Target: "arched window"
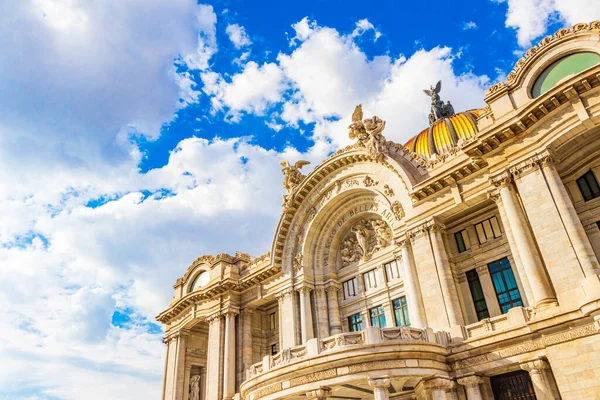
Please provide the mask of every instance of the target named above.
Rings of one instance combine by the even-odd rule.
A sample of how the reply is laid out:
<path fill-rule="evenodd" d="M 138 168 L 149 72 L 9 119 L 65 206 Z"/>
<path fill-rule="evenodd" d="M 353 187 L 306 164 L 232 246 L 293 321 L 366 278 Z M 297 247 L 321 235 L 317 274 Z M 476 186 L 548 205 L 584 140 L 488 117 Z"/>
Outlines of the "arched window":
<path fill-rule="evenodd" d="M 592 52 L 581 52 L 568 55 L 558 60 L 545 69 L 537 78 L 532 89 L 532 97 L 535 98 L 547 92 L 561 82 L 562 80 L 585 70 L 600 63 L 600 55 Z"/>
<path fill-rule="evenodd" d="M 190 292 L 195 291 L 195 290 L 208 284 L 210 277 L 208 272 L 201 272 L 195 279 L 189 290 Z"/>

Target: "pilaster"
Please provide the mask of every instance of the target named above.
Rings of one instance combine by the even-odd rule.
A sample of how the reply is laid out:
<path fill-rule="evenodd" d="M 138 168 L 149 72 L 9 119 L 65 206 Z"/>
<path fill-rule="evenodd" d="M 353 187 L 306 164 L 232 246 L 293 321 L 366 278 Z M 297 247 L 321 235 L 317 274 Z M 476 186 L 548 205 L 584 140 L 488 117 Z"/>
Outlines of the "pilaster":
<path fill-rule="evenodd" d="M 314 337 L 313 325 L 312 320 L 312 310 L 310 297 L 311 287 L 303 286 L 298 289 L 300 296 L 300 308 L 301 330 L 302 344 L 306 344 L 306 342 Z"/>
<path fill-rule="evenodd" d="M 521 369 L 528 371 L 532 381 L 537 400 L 554 400 L 551 387 L 546 375 L 546 371 L 550 368 L 548 364 L 544 359 L 537 359 L 532 361 L 520 364 Z"/>
<path fill-rule="evenodd" d="M 340 288 L 336 285 L 331 285 L 327 287 L 328 310 L 329 312 L 329 335 L 335 335 L 343 332 L 342 328 L 339 305 L 338 295 Z"/>
<path fill-rule="evenodd" d="M 467 400 L 483 400 L 483 398 L 479 385 L 483 382 L 480 376 L 472 375 L 457 379 L 457 383 L 465 387 L 465 391 L 467 396 Z"/>
<path fill-rule="evenodd" d="M 374 396 L 374 400 L 389 400 L 389 392 L 388 388 L 390 387 L 391 383 L 390 378 L 377 378 L 375 379 L 369 378 L 368 382 L 370 387 L 373 389 Z"/>
<path fill-rule="evenodd" d="M 209 324 L 207 359 L 206 388 L 205 395 L 206 400 L 222 400 L 223 378 L 223 352 L 222 339 L 224 326 L 222 313 L 217 313 L 206 319 Z"/>
<path fill-rule="evenodd" d="M 401 248 L 402 260 L 404 272 L 404 286 L 407 299 L 407 307 L 408 307 L 411 326 L 422 329 L 427 326 L 427 321 L 424 309 L 418 275 L 412 251 L 411 241 L 409 238 L 405 237 L 398 243 Z"/>
<path fill-rule="evenodd" d="M 279 339 L 280 349 L 292 347 L 296 345 L 296 334 L 297 322 L 294 310 L 294 293 L 291 288 L 287 288 L 277 294 L 278 304 L 278 312 L 280 325 L 279 326 Z"/>
<path fill-rule="evenodd" d="M 321 339 L 325 338 L 329 336 L 329 320 L 327 299 L 326 290 L 324 287 L 320 286 L 320 287 L 315 288 L 315 299 L 317 324 L 318 336 Z"/>

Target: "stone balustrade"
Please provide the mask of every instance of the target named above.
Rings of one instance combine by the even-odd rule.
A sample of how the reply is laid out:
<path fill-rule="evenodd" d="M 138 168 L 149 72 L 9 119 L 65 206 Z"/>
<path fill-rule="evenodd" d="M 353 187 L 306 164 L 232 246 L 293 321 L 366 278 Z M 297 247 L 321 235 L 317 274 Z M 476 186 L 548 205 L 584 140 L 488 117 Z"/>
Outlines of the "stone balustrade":
<path fill-rule="evenodd" d="M 530 320 L 530 310 L 522 307 L 514 307 L 506 313 L 495 317 L 482 319 L 476 323 L 464 326 L 464 333 L 465 339 L 469 339 L 481 337 L 497 333 L 504 330 L 513 329 L 523 326 Z"/>
<path fill-rule="evenodd" d="M 311 339 L 306 344 L 284 349 L 275 355 L 266 355 L 261 362 L 252 365 L 246 372 L 247 380 L 280 367 L 326 353 L 336 351 L 347 351 L 351 347 L 380 344 L 416 343 L 432 343 L 445 346 L 449 343 L 449 334 L 445 332 L 436 332 L 430 328 L 422 329 L 407 327 L 397 327 L 387 328 L 367 327 L 361 332 L 348 332 L 335 335 L 322 339 Z"/>

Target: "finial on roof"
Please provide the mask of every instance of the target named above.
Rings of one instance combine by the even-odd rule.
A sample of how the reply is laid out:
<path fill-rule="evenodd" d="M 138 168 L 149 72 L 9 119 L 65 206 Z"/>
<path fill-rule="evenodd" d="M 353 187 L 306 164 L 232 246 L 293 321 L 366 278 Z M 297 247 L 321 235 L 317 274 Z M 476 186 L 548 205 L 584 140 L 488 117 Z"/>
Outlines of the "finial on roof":
<path fill-rule="evenodd" d="M 429 90 L 424 90 L 425 94 L 427 94 L 431 99 L 431 109 L 428 117 L 430 125 L 432 125 L 439 120 L 453 115 L 455 114 L 453 107 L 450 103 L 450 101 L 446 102 L 446 103 L 441 100 L 439 95 L 441 88 L 442 81 L 440 79 L 435 86 L 431 86 Z"/>

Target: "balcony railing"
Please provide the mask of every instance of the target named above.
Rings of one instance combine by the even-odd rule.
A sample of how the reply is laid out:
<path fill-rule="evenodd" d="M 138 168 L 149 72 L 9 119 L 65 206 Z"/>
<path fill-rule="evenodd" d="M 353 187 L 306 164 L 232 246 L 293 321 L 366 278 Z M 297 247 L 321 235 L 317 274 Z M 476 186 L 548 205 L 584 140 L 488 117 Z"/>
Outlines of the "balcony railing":
<path fill-rule="evenodd" d="M 347 350 L 365 345 L 411 343 L 427 343 L 447 346 L 450 340 L 448 332 L 434 332 L 431 328 L 421 329 L 406 327 L 379 328 L 375 327 L 368 327 L 364 330 L 359 332 L 347 332 L 321 339 L 311 339 L 305 344 L 285 349 L 272 356 L 266 355 L 261 362 L 252 365 L 246 372 L 246 379 L 249 379 L 273 369 L 308 359 L 319 354 Z"/>

